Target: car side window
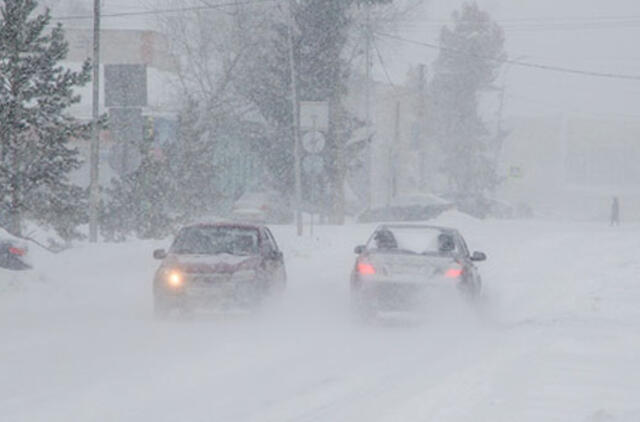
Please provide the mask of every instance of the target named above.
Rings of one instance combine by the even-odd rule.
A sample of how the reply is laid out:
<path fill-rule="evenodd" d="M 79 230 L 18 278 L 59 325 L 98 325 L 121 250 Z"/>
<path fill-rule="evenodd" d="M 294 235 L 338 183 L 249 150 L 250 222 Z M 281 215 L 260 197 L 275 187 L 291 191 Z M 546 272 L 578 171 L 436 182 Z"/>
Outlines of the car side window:
<path fill-rule="evenodd" d="M 465 241 L 462 237 L 463 236 L 457 236 L 458 242 L 460 246 L 462 253 L 465 257 L 469 257 L 470 255 L 469 250 Z"/>
<path fill-rule="evenodd" d="M 270 229 L 265 229 L 263 233 L 264 233 L 264 250 L 268 253 L 278 251 L 278 247 L 273 236 L 269 230 Z"/>
<path fill-rule="evenodd" d="M 266 230 L 276 250 L 279 250 L 279 247 L 275 238 L 269 229 L 267 228 Z"/>

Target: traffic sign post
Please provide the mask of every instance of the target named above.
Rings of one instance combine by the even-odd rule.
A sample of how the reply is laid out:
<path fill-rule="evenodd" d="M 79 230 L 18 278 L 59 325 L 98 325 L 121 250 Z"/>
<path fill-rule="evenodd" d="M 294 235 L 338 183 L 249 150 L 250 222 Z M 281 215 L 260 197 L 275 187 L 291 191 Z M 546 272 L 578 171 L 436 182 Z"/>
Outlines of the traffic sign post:
<path fill-rule="evenodd" d="M 324 158 L 320 154 L 324 149 L 326 145 L 326 139 L 324 134 L 329 128 L 329 103 L 326 101 L 302 101 L 300 104 L 300 127 L 302 131 L 306 132 L 302 139 L 302 146 L 307 154 L 303 159 L 301 167 L 311 182 L 309 185 L 310 193 L 309 191 L 310 202 L 314 202 L 317 198 L 316 192 L 318 183 L 325 168 Z M 313 209 L 310 209 L 310 234 L 313 235 L 313 226 L 314 214 Z"/>
<path fill-rule="evenodd" d="M 312 130 L 313 131 L 327 131 L 329 128 L 329 107 L 327 101 L 300 101 L 300 126 L 301 130 L 306 131 Z"/>

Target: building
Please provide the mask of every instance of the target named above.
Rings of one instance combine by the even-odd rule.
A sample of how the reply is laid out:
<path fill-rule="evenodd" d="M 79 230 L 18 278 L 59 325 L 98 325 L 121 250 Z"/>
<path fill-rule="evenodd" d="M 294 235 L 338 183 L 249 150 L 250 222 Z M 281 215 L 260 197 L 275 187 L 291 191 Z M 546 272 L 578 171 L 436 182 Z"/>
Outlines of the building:
<path fill-rule="evenodd" d="M 178 106 L 175 93 L 178 65 L 176 59 L 171 55 L 168 41 L 163 34 L 152 30 L 124 29 L 102 29 L 100 43 L 100 87 L 99 106 L 100 114 L 108 113 L 110 117 L 109 127 L 100 135 L 100 174 L 101 184 L 106 184 L 116 175 L 135 166 L 140 159 L 135 148 L 124 150 L 121 146 L 143 141 L 146 126 L 147 135 L 151 132 L 156 142 L 167 142 L 168 138 L 175 137 Z M 69 52 L 64 65 L 72 69 L 79 69 L 84 61 L 93 56 L 93 29 L 80 27 L 65 28 L 65 37 L 69 44 Z M 70 107 L 70 113 L 83 120 L 90 120 L 92 116 L 92 85 L 88 84 L 76 91 L 81 97 L 80 103 Z M 76 183 L 85 186 L 89 184 L 89 166 L 85 165 L 71 176 Z M 77 142 L 85 163 L 89 162 L 89 145 L 85 142 Z M 125 104 L 118 100 L 123 94 L 136 103 Z"/>
<path fill-rule="evenodd" d="M 538 215 L 586 220 L 602 220 L 608 218 L 613 196 L 619 196 L 621 204 L 621 218 L 625 220 L 640 220 L 640 121 L 623 118 L 600 118 L 569 115 L 550 115 L 552 116 L 511 118 L 506 122 L 510 132 L 504 142 L 500 157 L 500 173 L 505 179 L 498 191 L 499 196 L 513 203 L 528 203 Z"/>
<path fill-rule="evenodd" d="M 371 135 L 371 142 L 365 154 L 365 164 L 348 179 L 353 190 L 361 193 L 360 198 L 363 206 L 369 205 L 374 207 L 388 205 L 395 197 L 420 191 L 432 191 L 440 181 L 430 175 L 435 167 L 431 165 L 430 157 L 425 149 L 424 134 L 421 128 L 421 114 L 424 110 L 420 102 L 424 97 L 420 92 L 400 85 L 396 85 L 375 81 L 370 85 Z M 361 121 L 366 121 L 366 87 L 364 78 L 355 74 L 350 82 L 349 94 L 345 101 L 346 107 Z M 366 131 L 364 127 L 354 136 L 358 138 L 366 138 Z"/>

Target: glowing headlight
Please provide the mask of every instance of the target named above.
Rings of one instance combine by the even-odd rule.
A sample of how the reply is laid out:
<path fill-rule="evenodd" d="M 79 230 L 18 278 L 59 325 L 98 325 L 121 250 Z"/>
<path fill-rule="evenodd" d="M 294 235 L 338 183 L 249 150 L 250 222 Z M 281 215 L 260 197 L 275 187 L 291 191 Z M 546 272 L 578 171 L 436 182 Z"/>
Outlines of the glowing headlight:
<path fill-rule="evenodd" d="M 183 282 L 183 278 L 181 274 L 179 272 L 175 271 L 170 271 L 168 274 L 167 279 L 168 283 L 173 287 L 179 287 Z"/>

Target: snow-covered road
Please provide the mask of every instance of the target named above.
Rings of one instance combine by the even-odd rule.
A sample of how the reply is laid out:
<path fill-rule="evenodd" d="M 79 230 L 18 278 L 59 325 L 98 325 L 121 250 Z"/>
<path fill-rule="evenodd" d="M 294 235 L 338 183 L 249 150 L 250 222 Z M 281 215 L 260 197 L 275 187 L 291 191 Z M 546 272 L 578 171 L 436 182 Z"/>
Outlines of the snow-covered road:
<path fill-rule="evenodd" d="M 316 227 L 316 236 L 297 239 L 291 227 L 273 228 L 285 253 L 290 285 L 281 305 L 256 316 L 230 315 L 160 323 L 151 318 L 150 282 L 157 263 L 151 259 L 152 248 L 167 246 L 162 242 L 85 245 L 56 256 L 40 256 L 38 272 L 11 283 L 12 273 L 0 272 L 0 421 L 322 421 L 639 421 L 640 413 L 640 225 L 612 228 L 599 224 L 528 221 L 476 221 L 456 214 L 441 218 L 437 223 L 458 226 L 472 248 L 487 252 L 490 260 L 480 265 L 486 288 L 486 304 L 479 314 L 468 312 L 454 303 L 443 302 L 429 320 L 420 323 L 394 318 L 368 327 L 351 322 L 348 311 L 348 276 L 354 258 L 353 247 L 366 239 L 372 226 Z"/>

